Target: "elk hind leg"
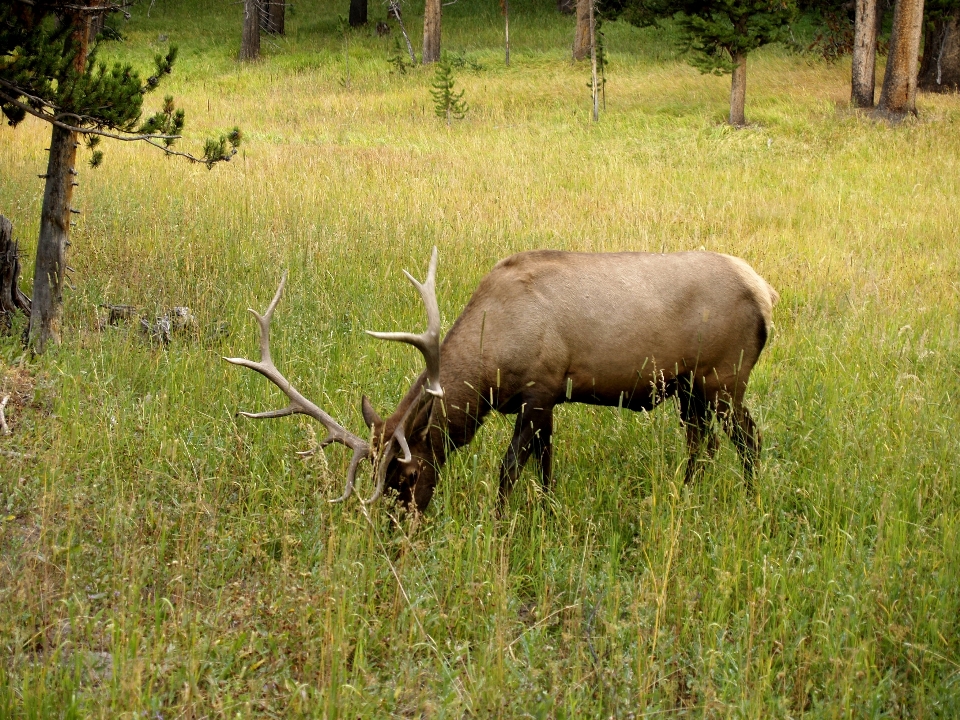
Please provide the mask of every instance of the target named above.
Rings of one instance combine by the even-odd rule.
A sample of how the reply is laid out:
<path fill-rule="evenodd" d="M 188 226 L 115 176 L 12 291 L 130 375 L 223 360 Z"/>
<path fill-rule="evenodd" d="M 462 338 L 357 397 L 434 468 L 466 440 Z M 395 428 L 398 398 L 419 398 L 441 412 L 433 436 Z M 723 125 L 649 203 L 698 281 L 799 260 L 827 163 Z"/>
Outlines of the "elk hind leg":
<path fill-rule="evenodd" d="M 741 404 L 736 404 L 724 418 L 723 426 L 725 431 L 732 441 L 741 459 L 745 483 L 751 488 L 757 462 L 759 458 L 762 442 L 760 431 L 746 407 Z"/>

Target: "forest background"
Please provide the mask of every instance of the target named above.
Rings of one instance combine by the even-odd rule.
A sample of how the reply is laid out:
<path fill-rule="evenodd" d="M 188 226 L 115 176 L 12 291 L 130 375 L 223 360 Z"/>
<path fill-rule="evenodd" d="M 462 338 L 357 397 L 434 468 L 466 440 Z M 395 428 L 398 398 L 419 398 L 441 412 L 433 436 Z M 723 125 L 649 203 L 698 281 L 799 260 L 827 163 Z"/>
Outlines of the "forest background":
<path fill-rule="evenodd" d="M 186 142 L 239 124 L 245 135 L 238 156 L 212 170 L 178 162 L 137 144 L 109 144 L 98 170 L 80 166 L 61 347 L 39 357 L 24 354 L 17 326 L 0 340 L 0 368 L 10 434 L 0 441 L 0 717 L 601 717 L 954 717 L 960 714 L 960 484 L 958 480 L 958 173 L 960 109 L 956 95 L 920 95 L 917 117 L 890 126 L 850 109 L 850 65 L 770 45 L 750 55 L 746 128 L 726 125 L 730 79 L 701 74 L 678 55 L 675 31 L 606 23 L 606 107 L 593 123 L 587 64 L 570 62 L 574 22 L 550 4 L 511 3 L 511 65 L 505 67 L 501 8 L 463 0 L 444 7 L 443 47 L 470 110 L 450 125 L 434 115 L 433 68 L 395 69 L 397 27 L 378 37 L 378 5 L 367 27 L 349 30 L 340 5 L 306 1 L 288 7 L 284 36 L 265 36 L 259 63 L 237 63 L 242 7 L 234 3 L 161 0 L 136 5 L 100 54 L 144 69 L 173 42 L 181 54 L 164 87 L 187 110 Z M 234 413 L 276 406 L 278 393 L 266 381 L 219 358 L 255 354 L 255 328 L 244 308 L 266 306 L 284 269 L 291 275 L 274 323 L 273 353 L 289 378 L 348 427 L 360 430 L 360 395 L 390 410 L 420 370 L 415 352 L 371 340 L 362 329 L 420 328 L 423 310 L 399 270 L 421 276 L 432 245 L 441 250 L 437 293 L 447 329 L 489 267 L 512 252 L 541 247 L 592 251 L 709 249 L 745 257 L 779 292 L 774 334 L 753 376 L 748 399 L 767 441 L 755 492 L 745 489 L 729 443 L 697 484 L 683 486 L 684 434 L 670 406 L 645 415 L 572 405 L 557 412 L 555 490 L 543 497 L 533 472 L 523 474 L 503 520 L 494 518 L 498 466 L 513 420 L 496 416 L 444 470 L 437 497 L 418 527 L 392 525 L 390 506 L 328 505 L 342 488 L 347 453 L 297 457 L 316 437 L 308 419 L 249 422 Z M 29 118 L 17 128 L 0 127 L 0 212 L 13 220 L 28 271 L 37 232 L 49 127 Z M 125 305 L 150 325 L 175 306 L 189 306 L 197 324 L 163 342 L 103 307 Z M 420 42 L 419 5 L 402 8 L 414 46 Z"/>

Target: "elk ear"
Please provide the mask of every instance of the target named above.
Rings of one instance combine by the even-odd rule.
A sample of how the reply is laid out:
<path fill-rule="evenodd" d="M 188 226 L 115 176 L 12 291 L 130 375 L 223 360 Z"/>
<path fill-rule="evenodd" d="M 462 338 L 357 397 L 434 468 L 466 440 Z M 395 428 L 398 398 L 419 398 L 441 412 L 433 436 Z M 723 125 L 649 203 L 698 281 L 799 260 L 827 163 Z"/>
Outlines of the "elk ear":
<path fill-rule="evenodd" d="M 374 409 L 368 397 L 365 394 L 362 398 L 362 415 L 367 428 L 374 427 L 380 428 L 384 422 Z"/>

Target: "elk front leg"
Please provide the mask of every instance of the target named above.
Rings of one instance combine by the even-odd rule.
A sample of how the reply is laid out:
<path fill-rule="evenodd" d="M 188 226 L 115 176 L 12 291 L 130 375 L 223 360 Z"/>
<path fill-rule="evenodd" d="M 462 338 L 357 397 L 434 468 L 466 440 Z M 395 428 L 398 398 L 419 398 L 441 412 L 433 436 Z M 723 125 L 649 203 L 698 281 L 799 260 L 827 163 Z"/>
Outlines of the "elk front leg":
<path fill-rule="evenodd" d="M 544 492 L 549 491 L 552 483 L 552 445 L 553 423 L 553 408 L 544 409 L 541 423 L 534 433 L 532 450 L 539 466 L 541 482 Z"/>
<path fill-rule="evenodd" d="M 525 403 L 518 414 L 514 432 L 510 445 L 501 463 L 499 494 L 499 508 L 504 507 L 513 485 L 532 453 L 536 452 L 541 472 L 541 476 L 545 489 L 549 484 L 551 475 L 552 453 L 551 445 L 552 423 L 552 408 L 533 408 L 530 403 Z"/>
<path fill-rule="evenodd" d="M 685 475 L 685 483 L 689 484 L 702 470 L 701 456 L 705 447 L 708 461 L 713 458 L 718 448 L 719 439 L 714 431 L 710 426 L 710 412 L 706 403 L 692 397 L 685 399 L 681 398 L 681 417 L 685 429 L 688 452 L 688 458 Z"/>

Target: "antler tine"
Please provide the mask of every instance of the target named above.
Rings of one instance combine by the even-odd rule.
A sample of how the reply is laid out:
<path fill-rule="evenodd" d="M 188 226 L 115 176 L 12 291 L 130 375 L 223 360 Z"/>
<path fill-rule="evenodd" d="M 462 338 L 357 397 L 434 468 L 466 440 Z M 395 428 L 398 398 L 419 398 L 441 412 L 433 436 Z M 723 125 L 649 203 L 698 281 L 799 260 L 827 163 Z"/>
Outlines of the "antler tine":
<path fill-rule="evenodd" d="M 272 361 L 269 343 L 269 331 L 274 311 L 281 297 L 287 278 L 287 272 L 284 272 L 275 296 L 266 310 L 262 315 L 253 309 L 248 310 L 256 317 L 260 330 L 260 362 L 254 361 L 244 358 L 222 358 L 228 362 L 254 370 L 268 379 L 288 396 L 290 403 L 286 408 L 256 413 L 238 412 L 245 417 L 255 419 L 263 419 L 281 417 L 294 414 L 303 414 L 314 418 L 326 428 L 328 434 L 320 444 L 321 448 L 335 442 L 345 445 L 354 451 L 348 472 L 347 483 L 344 495 L 335 501 L 344 501 L 352 493 L 356 471 L 360 461 L 370 456 L 370 446 L 365 440 L 349 432 L 318 406 L 304 396 L 281 374 Z"/>
<path fill-rule="evenodd" d="M 381 496 L 385 486 L 387 464 L 396 456 L 392 449 L 385 455 L 380 458 L 376 464 L 376 469 L 375 476 L 377 483 L 375 490 L 369 499 L 364 500 L 360 497 L 360 502 L 364 505 L 370 505 L 377 501 Z M 399 462 L 408 463 L 412 460 L 412 455 L 409 448 L 404 429 L 404 421 L 400 422 L 392 437 L 396 441 L 403 453 L 403 456 Z"/>
<path fill-rule="evenodd" d="M 269 345 L 269 329 L 273 314 L 281 298 L 288 276 L 288 270 L 284 270 L 277 290 L 265 313 L 261 315 L 251 308 L 247 309 L 256 317 L 260 330 L 260 342 L 261 362 L 265 363 L 272 364 Z"/>
<path fill-rule="evenodd" d="M 406 428 L 410 420 L 415 417 L 424 403 L 433 401 L 433 396 L 421 394 L 420 401 L 411 404 L 405 412 L 393 433 L 392 439 L 397 445 L 392 442 L 386 444 L 384 452 L 378 457 L 374 463 L 375 468 L 374 475 L 376 482 L 376 487 L 374 492 L 368 500 L 359 499 L 363 505 L 370 505 L 380 498 L 385 487 L 386 473 L 389 464 L 396 456 L 396 446 L 404 453 L 399 462 L 408 463 L 413 459 L 406 437 Z"/>
<path fill-rule="evenodd" d="M 402 332 L 383 332 L 365 331 L 370 335 L 379 339 L 397 341 L 411 344 L 422 353 L 426 362 L 427 374 L 426 391 L 432 395 L 442 398 L 443 392 L 440 382 L 440 318 L 435 285 L 438 252 L 435 246 L 432 253 L 426 280 L 421 284 L 411 274 L 404 270 L 404 274 L 416 288 L 421 296 L 427 313 L 428 327 L 422 334 Z"/>
<path fill-rule="evenodd" d="M 378 471 L 376 474 L 378 479 L 376 489 L 369 499 L 365 500 L 361 497 L 357 496 L 363 506 L 371 505 L 381 497 L 385 486 L 386 473 Z"/>
<path fill-rule="evenodd" d="M 332 504 L 343 502 L 349 498 L 353 491 L 357 469 L 361 461 L 369 455 L 369 451 L 363 453 L 360 449 L 355 449 L 348 469 L 346 485 L 343 495 L 338 498 L 327 501 Z M 363 504 L 363 499 L 358 497 Z"/>

